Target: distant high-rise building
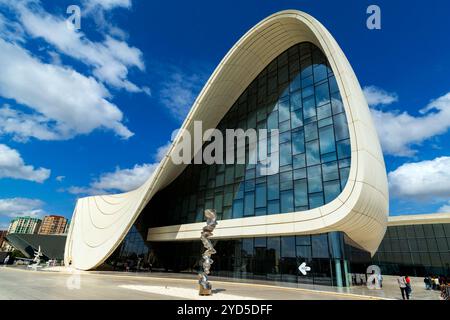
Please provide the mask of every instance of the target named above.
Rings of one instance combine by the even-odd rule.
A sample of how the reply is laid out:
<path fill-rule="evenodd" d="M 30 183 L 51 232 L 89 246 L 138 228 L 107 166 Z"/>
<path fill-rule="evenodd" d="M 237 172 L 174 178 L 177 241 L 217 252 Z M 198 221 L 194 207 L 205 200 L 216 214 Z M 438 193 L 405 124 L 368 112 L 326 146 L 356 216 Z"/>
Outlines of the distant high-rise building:
<path fill-rule="evenodd" d="M 27 216 L 25 217 L 18 217 L 12 220 L 9 227 L 8 232 L 9 233 L 18 233 L 33 234 L 37 233 L 40 227 L 42 221 L 40 219 Z"/>
<path fill-rule="evenodd" d="M 66 232 L 66 228 L 68 220 L 65 217 L 61 216 L 53 215 L 49 215 L 51 216 L 46 216 L 44 217 L 38 233 L 41 234 L 62 234 Z"/>
<path fill-rule="evenodd" d="M 0 230 L 0 251 L 3 246 L 3 244 L 5 240 L 5 238 L 8 232 L 5 230 Z"/>

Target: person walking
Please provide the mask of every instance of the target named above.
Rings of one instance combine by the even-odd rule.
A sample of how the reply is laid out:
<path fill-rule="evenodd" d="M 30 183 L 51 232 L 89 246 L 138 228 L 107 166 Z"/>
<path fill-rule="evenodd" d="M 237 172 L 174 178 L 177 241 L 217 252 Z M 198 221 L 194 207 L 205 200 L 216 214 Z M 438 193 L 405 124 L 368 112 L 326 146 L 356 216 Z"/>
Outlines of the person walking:
<path fill-rule="evenodd" d="M 407 289 L 406 280 L 404 276 L 400 275 L 397 279 L 398 284 L 401 291 L 402 298 L 404 301 L 406 296 L 406 300 L 409 300 L 409 295 L 407 291 Z"/>

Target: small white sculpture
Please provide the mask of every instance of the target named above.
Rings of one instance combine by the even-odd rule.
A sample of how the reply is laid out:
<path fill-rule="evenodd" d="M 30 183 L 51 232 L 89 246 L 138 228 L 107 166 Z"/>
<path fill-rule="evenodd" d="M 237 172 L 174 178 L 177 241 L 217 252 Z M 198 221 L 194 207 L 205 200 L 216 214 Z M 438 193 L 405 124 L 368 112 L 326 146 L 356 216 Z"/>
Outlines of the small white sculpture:
<path fill-rule="evenodd" d="M 34 264 L 29 265 L 28 267 L 32 268 L 36 270 L 36 269 L 41 267 L 40 264 L 41 258 L 43 255 L 41 251 L 40 245 L 38 248 L 38 251 L 35 251 L 34 255 L 34 259 L 33 260 Z"/>

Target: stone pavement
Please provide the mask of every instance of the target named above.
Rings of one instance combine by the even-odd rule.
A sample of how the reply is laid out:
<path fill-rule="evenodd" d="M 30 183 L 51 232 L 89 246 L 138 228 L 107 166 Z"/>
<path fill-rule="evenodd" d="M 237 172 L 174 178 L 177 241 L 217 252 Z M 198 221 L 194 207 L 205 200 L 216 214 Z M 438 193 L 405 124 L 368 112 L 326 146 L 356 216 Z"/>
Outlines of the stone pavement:
<path fill-rule="evenodd" d="M 203 299 L 197 296 L 197 279 L 195 274 L 141 273 L 109 272 L 92 271 L 86 272 L 74 271 L 64 268 L 53 268 L 35 271 L 29 269 L 17 267 L 0 267 L 0 299 L 46 299 L 53 300 L 76 299 L 99 299 L 103 300 L 116 299 L 136 299 L 140 300 L 151 299 L 176 299 Z M 383 290 L 370 290 L 364 287 L 338 288 L 323 286 L 311 286 L 288 283 L 279 283 L 259 281 L 240 280 L 210 277 L 216 297 L 207 299 L 224 299 L 235 300 L 258 299 L 293 300 L 336 300 L 399 299 L 400 293 L 394 282 L 395 278 L 385 280 Z M 439 293 L 414 288 L 415 281 L 413 278 L 413 299 L 439 299 Z"/>

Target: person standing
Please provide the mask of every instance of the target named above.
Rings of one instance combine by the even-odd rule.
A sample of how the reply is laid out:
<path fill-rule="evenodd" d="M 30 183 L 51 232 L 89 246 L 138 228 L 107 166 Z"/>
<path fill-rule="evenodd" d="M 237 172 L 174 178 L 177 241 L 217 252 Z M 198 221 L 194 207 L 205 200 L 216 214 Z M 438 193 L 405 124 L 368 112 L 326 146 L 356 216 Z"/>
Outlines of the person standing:
<path fill-rule="evenodd" d="M 408 299 L 412 292 L 412 288 L 411 281 L 410 277 L 407 274 L 405 277 L 406 286 L 406 290 Z"/>
<path fill-rule="evenodd" d="M 434 290 L 438 290 L 440 289 L 439 284 L 439 278 L 436 276 L 433 280 L 433 288 Z"/>
<path fill-rule="evenodd" d="M 404 276 L 400 275 L 397 279 L 398 284 L 401 291 L 401 293 L 403 300 L 405 300 L 405 296 L 408 301 L 409 299 L 409 295 L 406 289 L 407 289 L 406 280 Z"/>
<path fill-rule="evenodd" d="M 425 276 L 424 280 L 425 288 L 426 290 L 430 290 L 431 288 L 431 279 L 428 275 L 426 276 Z"/>

